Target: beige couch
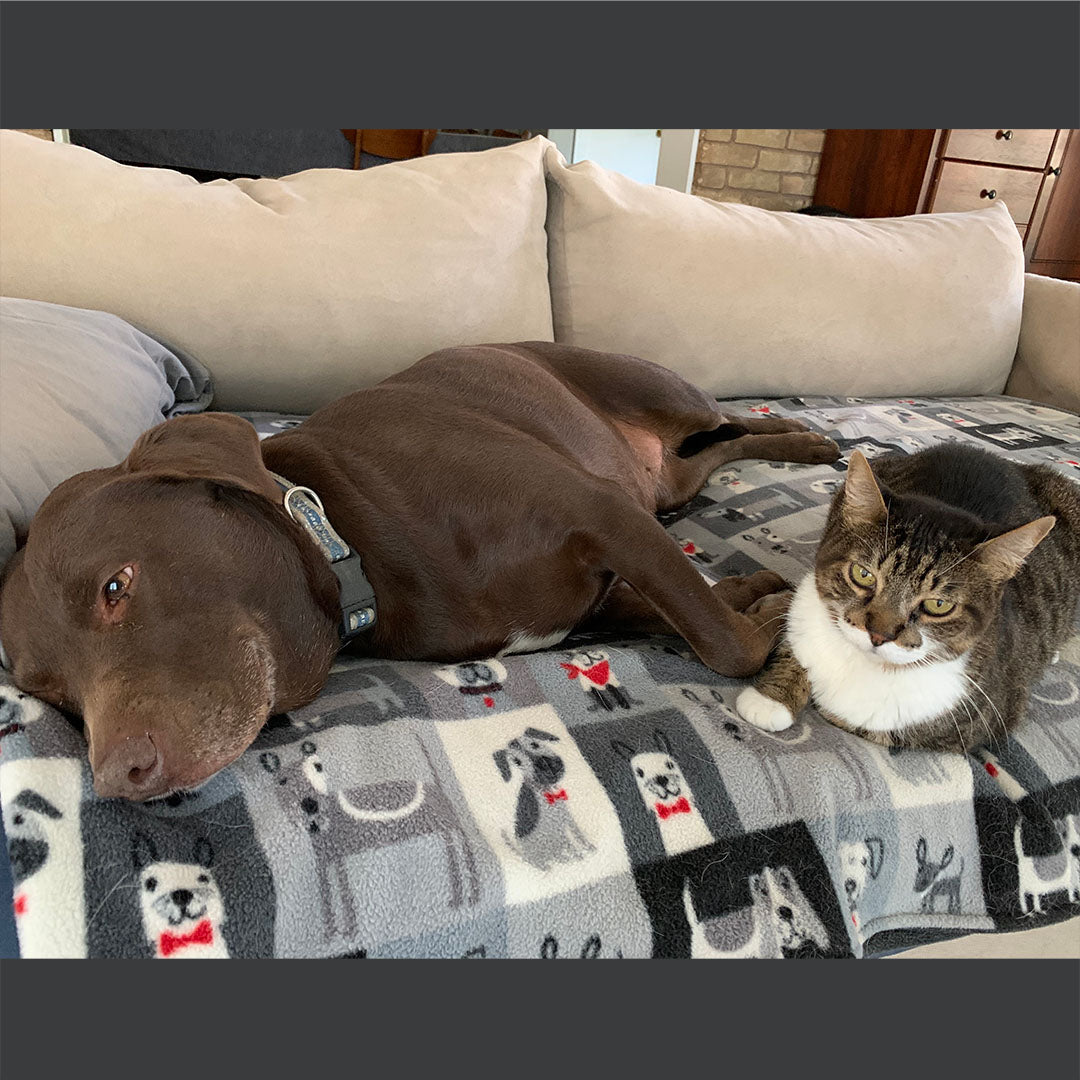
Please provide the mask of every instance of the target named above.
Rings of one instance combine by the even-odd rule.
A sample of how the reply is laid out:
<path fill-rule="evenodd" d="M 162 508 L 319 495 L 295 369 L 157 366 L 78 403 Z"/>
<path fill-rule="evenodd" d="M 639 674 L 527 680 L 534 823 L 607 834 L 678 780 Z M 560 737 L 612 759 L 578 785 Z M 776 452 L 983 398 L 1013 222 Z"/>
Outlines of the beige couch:
<path fill-rule="evenodd" d="M 124 167 L 82 148 L 4 131 L 0 143 L 0 293 L 110 311 L 188 351 L 212 369 L 219 408 L 306 411 L 394 372 L 437 347 L 481 341 L 545 339 L 640 355 L 666 365 L 719 396 L 804 394 L 897 395 L 1012 393 L 1080 410 L 1080 286 L 1024 274 L 1021 243 L 1003 204 L 976 212 L 861 221 L 802 216 L 714 202 L 634 182 L 585 162 L 571 167 L 543 137 L 483 153 L 439 155 L 359 172 L 316 169 L 283 179 L 219 181 L 204 186 L 178 172 Z"/>

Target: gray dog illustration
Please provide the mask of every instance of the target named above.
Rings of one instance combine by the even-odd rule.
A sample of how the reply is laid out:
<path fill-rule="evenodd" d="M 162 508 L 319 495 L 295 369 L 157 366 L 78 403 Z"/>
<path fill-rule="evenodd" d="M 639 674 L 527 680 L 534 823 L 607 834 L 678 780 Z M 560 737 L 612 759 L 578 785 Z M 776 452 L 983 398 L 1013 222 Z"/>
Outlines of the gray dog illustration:
<path fill-rule="evenodd" d="M 349 856 L 427 835 L 441 838 L 447 854 L 451 909 L 476 904 L 479 899 L 478 873 L 473 851 L 443 788 L 435 780 L 393 779 L 360 785 L 346 790 L 331 790 L 314 741 L 306 740 L 301 744 L 301 759 L 283 767 L 276 752 L 260 753 L 259 763 L 274 781 L 274 790 L 289 817 L 300 820 L 310 837 L 316 860 L 326 936 L 330 939 L 337 931 L 330 877 L 335 876 L 343 914 L 341 932 L 348 938 L 354 937 L 358 926 L 355 903 L 345 866 Z M 419 743 L 426 760 L 427 750 Z"/>
<path fill-rule="evenodd" d="M 512 836 L 503 831 L 503 838 L 509 847 L 528 864 L 545 871 L 554 864 L 576 861 L 595 850 L 576 822 L 571 804 L 571 794 L 561 782 L 565 775 L 565 764 L 551 744 L 560 741 L 556 735 L 531 727 L 493 755 L 495 763 L 504 781 L 510 783 L 516 776 L 520 784 Z"/>
<path fill-rule="evenodd" d="M 914 885 L 914 891 L 921 896 L 921 912 L 929 914 L 935 912 L 937 897 L 945 897 L 947 914 L 959 914 L 961 910 L 960 895 L 961 878 L 964 867 L 964 859 L 960 859 L 958 868 L 952 873 L 947 875 L 943 873 L 952 864 L 954 850 L 952 845 L 947 846 L 940 860 L 936 862 L 928 858 L 928 850 L 925 838 L 919 837 L 916 850 L 917 870 Z"/>

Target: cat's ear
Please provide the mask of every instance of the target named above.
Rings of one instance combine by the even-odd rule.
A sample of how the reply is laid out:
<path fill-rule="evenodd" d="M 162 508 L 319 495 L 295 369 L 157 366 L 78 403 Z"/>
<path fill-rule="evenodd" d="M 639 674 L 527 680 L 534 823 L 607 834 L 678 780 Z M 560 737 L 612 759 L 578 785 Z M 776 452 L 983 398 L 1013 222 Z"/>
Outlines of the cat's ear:
<path fill-rule="evenodd" d="M 852 525 L 865 525 L 884 521 L 887 516 L 887 510 L 879 487 L 867 460 L 858 450 L 852 452 L 849 462 L 842 498 L 842 516 L 845 522 Z"/>
<path fill-rule="evenodd" d="M 1054 527 L 1056 520 L 1054 516 L 1045 516 L 978 545 L 973 554 L 996 582 L 1008 581 L 1020 570 L 1026 559 L 1034 549 Z"/>

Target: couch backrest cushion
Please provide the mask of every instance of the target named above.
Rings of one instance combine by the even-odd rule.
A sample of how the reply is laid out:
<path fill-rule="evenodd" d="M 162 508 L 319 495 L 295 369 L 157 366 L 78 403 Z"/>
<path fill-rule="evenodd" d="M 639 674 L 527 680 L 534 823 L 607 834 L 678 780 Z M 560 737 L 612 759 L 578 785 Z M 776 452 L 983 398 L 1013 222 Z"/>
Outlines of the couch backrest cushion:
<path fill-rule="evenodd" d="M 851 220 L 766 211 L 742 205 L 718 203 L 663 188 L 643 185 L 584 161 L 569 168 L 553 145 L 548 151 L 550 276 L 556 341 L 635 355 L 659 362 L 718 396 L 843 394 L 857 395 L 976 394 L 1003 390 L 1016 350 L 1023 298 L 1023 257 L 1019 234 L 1001 203 L 976 212 L 868 220 Z"/>
<path fill-rule="evenodd" d="M 394 373 L 438 347 L 552 337 L 545 229 L 544 139 L 483 152 L 437 155 L 359 171 L 319 169 L 280 179 L 218 181 L 202 185 L 177 171 L 124 167 L 90 151 L 5 130 L 0 138 L 0 293 L 111 312 L 169 341 L 204 363 L 214 376 L 216 408 L 306 411 Z"/>

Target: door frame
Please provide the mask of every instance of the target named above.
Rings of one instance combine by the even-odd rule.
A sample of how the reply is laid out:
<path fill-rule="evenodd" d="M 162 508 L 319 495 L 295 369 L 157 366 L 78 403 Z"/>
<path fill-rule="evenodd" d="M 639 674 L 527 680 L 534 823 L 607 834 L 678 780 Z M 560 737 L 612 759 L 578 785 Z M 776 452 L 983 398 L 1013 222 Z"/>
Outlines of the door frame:
<path fill-rule="evenodd" d="M 700 129 L 661 129 L 661 137 L 655 185 L 689 193 L 692 187 Z M 576 129 L 549 129 L 547 136 L 557 147 L 569 164 L 573 162 Z"/>

